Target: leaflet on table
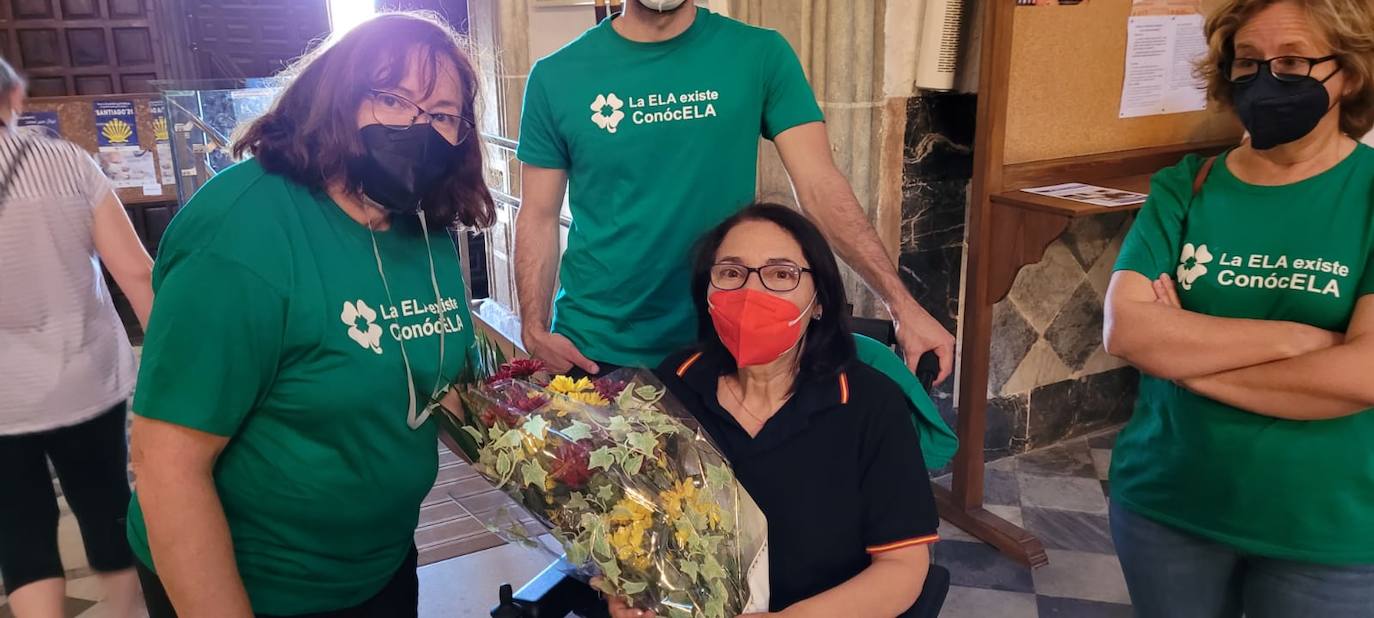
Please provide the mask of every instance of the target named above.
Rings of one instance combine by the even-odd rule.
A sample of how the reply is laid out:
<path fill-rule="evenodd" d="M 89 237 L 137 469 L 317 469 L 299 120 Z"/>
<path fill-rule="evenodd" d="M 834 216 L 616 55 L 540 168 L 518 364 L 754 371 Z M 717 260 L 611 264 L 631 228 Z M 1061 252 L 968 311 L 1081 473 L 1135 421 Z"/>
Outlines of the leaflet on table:
<path fill-rule="evenodd" d="M 1025 192 L 1075 201 L 1105 207 L 1117 207 L 1144 203 L 1148 196 L 1144 194 L 1124 190 L 1079 183 L 1065 183 L 1051 186 L 1021 189 Z"/>
<path fill-rule="evenodd" d="M 139 187 L 158 182 L 158 177 L 153 153 L 140 148 L 134 101 L 129 100 L 95 101 L 93 106 L 100 164 L 104 172 L 117 188 Z"/>

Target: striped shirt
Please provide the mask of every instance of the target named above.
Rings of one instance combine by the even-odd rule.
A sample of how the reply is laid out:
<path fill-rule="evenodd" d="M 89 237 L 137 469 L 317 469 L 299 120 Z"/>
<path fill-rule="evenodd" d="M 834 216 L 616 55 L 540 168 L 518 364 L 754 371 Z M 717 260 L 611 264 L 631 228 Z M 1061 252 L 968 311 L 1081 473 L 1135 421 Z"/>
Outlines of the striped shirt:
<path fill-rule="evenodd" d="M 93 418 L 130 395 L 135 381 L 135 362 L 124 328 L 116 313 L 93 245 L 93 209 L 112 186 L 89 154 L 74 144 L 23 132 L 0 129 L 0 182 L 11 177 L 10 185 L 0 197 L 0 436 L 44 431 L 77 424 Z"/>

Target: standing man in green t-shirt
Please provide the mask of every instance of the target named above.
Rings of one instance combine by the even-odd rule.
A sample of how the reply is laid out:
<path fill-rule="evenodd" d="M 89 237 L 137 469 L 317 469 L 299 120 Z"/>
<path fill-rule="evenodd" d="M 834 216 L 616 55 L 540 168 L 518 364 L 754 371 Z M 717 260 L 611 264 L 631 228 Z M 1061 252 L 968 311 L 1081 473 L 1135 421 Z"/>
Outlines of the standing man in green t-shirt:
<path fill-rule="evenodd" d="M 795 54 L 781 35 L 708 12 L 681 0 L 631 0 L 620 17 L 606 20 L 534 66 L 526 90 L 518 156 L 522 163 L 522 207 L 516 225 L 516 270 L 525 349 L 560 371 L 576 366 L 593 374 L 615 365 L 655 366 L 667 355 L 694 342 L 697 334 L 688 282 L 688 254 L 700 235 L 754 200 L 759 135 L 775 142 L 803 209 L 818 225 L 840 254 L 885 300 L 898 327 L 898 339 L 911 368 L 927 350 L 939 354 L 942 381 L 952 368 L 954 338 L 911 298 L 847 182 L 834 163 L 822 115 Z M 574 220 L 559 269 L 559 213 L 566 191 Z M 553 303 L 556 274 L 562 287 Z"/>

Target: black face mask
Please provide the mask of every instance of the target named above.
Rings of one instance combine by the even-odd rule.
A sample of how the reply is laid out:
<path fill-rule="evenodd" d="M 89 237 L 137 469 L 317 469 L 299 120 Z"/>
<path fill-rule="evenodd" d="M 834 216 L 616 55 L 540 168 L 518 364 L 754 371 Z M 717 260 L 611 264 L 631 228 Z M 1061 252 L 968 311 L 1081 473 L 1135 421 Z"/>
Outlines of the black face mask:
<path fill-rule="evenodd" d="M 1236 111 L 1246 129 L 1250 133 L 1252 146 L 1258 150 L 1266 150 L 1301 139 L 1315 129 L 1331 108 L 1330 97 L 1324 85 L 1336 72 L 1321 81 L 1307 75 L 1296 81 L 1281 81 L 1262 67 L 1251 81 L 1236 85 L 1233 96 Z"/>
<path fill-rule="evenodd" d="M 392 212 L 413 213 L 419 208 L 423 198 L 443 180 L 456 149 L 428 124 L 417 124 L 403 130 L 397 130 L 378 124 L 361 127 L 360 134 L 367 154 L 353 162 L 353 174 L 360 179 L 364 194 L 374 202 Z"/>

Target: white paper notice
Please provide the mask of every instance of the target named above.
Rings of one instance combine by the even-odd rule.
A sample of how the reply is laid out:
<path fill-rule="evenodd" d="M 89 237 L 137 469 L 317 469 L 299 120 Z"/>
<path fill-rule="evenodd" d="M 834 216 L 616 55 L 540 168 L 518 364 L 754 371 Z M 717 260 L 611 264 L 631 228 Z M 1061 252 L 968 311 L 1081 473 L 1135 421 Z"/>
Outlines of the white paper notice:
<path fill-rule="evenodd" d="M 1144 203 L 1148 197 L 1144 194 L 1118 189 L 1078 183 L 1066 183 L 1046 187 L 1026 188 L 1021 191 L 1106 207 L 1117 207 Z"/>
<path fill-rule="evenodd" d="M 1207 101 L 1204 83 L 1194 75 L 1195 63 L 1208 49 L 1203 29 L 1204 17 L 1198 14 L 1188 15 L 1151 15 L 1130 17 L 1125 72 L 1119 117 L 1125 118 L 1206 110 Z"/>

